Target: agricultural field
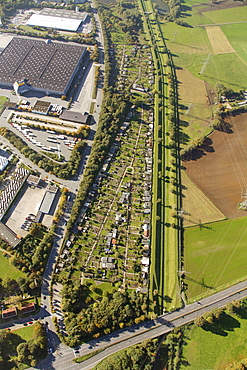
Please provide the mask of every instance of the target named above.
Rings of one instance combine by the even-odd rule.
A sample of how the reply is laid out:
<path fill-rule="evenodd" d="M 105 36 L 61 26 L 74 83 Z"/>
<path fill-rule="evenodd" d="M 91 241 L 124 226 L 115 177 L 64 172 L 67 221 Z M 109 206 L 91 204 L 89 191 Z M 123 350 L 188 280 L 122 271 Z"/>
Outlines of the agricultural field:
<path fill-rule="evenodd" d="M 185 331 L 185 345 L 183 347 L 183 355 L 184 359 L 181 363 L 180 369 L 184 370 L 188 369 L 195 370 L 205 370 L 207 369 L 222 370 L 235 361 L 240 361 L 246 358 L 246 344 L 247 316 L 246 307 L 238 309 L 238 315 L 223 313 L 221 318 L 212 324 L 209 324 L 202 328 L 200 327 L 191 327 Z"/>
<path fill-rule="evenodd" d="M 241 22 L 246 20 L 247 6 L 241 6 L 237 7 L 235 2 L 228 1 L 223 4 L 214 4 L 202 5 L 197 1 L 185 1 L 186 9 L 183 20 L 194 27 L 182 27 L 173 22 L 161 22 L 163 33 L 167 43 L 168 48 L 172 51 L 175 65 L 178 67 L 177 74 L 179 82 L 180 104 L 182 108 L 180 112 L 181 116 L 184 135 L 181 141 L 182 146 L 187 145 L 197 137 L 210 133 L 208 127 L 215 111 L 214 100 L 210 98 L 210 104 L 204 100 L 214 89 L 215 84 L 219 82 L 235 90 L 245 89 L 247 85 L 246 65 L 247 61 L 247 45 L 245 36 L 247 29 L 247 23 L 234 23 L 222 25 L 216 25 L 221 19 L 221 23 L 228 22 L 230 18 L 232 22 Z M 208 87 L 206 93 L 202 83 L 204 81 L 208 83 Z M 187 116 L 191 109 L 191 103 L 196 112 L 191 112 L 191 116 Z M 194 76 L 188 81 L 189 74 Z M 186 98 L 186 90 L 190 98 Z M 212 24 L 212 26 L 203 26 Z"/>
<path fill-rule="evenodd" d="M 245 276 L 245 270 L 239 255 L 243 256 L 244 243 L 237 239 L 233 241 L 229 238 L 224 241 L 217 235 L 222 235 L 224 229 L 222 225 L 226 225 L 229 230 L 233 229 L 236 234 L 236 238 L 241 238 L 241 225 L 236 224 L 237 220 L 245 220 L 246 212 L 239 209 L 239 203 L 245 199 L 246 185 L 246 157 L 245 153 L 246 141 L 246 115 L 231 116 L 226 122 L 226 130 L 212 132 L 212 123 L 217 112 L 217 95 L 214 87 L 218 82 L 231 89 L 238 91 L 247 87 L 247 76 L 246 72 L 247 56 L 247 45 L 246 38 L 247 26 L 246 19 L 247 7 L 230 0 L 225 2 L 202 4 L 198 1 L 191 0 L 183 2 L 183 21 L 187 22 L 191 27 L 183 27 L 173 22 L 166 22 L 160 14 L 161 27 L 168 47 L 172 53 L 179 85 L 180 133 L 180 143 L 181 149 L 195 142 L 199 138 L 209 135 L 203 145 L 187 155 L 183 162 L 184 171 L 182 175 L 183 189 L 183 217 L 185 229 L 185 270 L 189 272 L 186 276 L 185 282 L 188 286 L 188 299 L 204 294 Z"/>
<path fill-rule="evenodd" d="M 209 26 L 204 28 L 206 28 L 207 35 L 210 41 L 211 46 L 214 54 L 234 53 L 234 49 L 231 45 L 229 41 L 223 32 L 220 26 Z"/>
<path fill-rule="evenodd" d="M 247 217 L 243 217 L 232 220 L 228 220 L 195 226 L 186 228 L 185 235 L 185 269 L 188 273 L 186 274 L 185 283 L 188 284 L 188 289 L 186 292 L 187 298 L 190 300 L 205 294 L 211 294 L 215 292 L 215 289 L 225 286 L 230 283 L 246 277 L 246 263 L 247 253 L 246 244 L 247 222 Z"/>
<path fill-rule="evenodd" d="M 183 194 L 183 208 L 184 212 L 183 223 L 184 227 L 192 226 L 225 219 L 224 215 L 205 195 L 190 179 L 185 170 L 182 172 Z"/>
<path fill-rule="evenodd" d="M 211 22 L 216 24 L 218 23 L 220 24 L 229 22 L 230 23 L 234 23 L 234 22 L 238 23 L 242 22 L 246 22 L 247 16 L 247 6 L 242 6 L 241 2 L 239 7 L 233 7 L 225 9 L 220 9 L 209 11 L 203 11 L 202 9 L 202 14 L 206 16 Z M 213 6 L 212 9 L 214 9 Z"/>
<path fill-rule="evenodd" d="M 245 211 L 239 209 L 238 204 L 244 200 L 244 193 L 246 192 L 247 176 L 246 148 L 247 142 L 246 128 L 247 120 L 247 113 L 236 116 L 231 116 L 226 121 L 230 126 L 228 133 L 221 131 L 215 131 L 205 142 L 201 147 L 188 154 L 187 158 L 183 163 L 187 173 L 190 178 L 197 186 L 220 211 L 228 218 L 233 218 L 245 216 Z"/>

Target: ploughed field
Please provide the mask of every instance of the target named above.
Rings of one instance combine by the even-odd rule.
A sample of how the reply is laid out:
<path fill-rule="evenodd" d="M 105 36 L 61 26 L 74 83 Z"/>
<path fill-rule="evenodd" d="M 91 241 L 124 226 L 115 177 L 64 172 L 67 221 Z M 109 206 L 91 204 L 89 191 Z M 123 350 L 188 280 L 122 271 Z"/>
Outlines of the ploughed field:
<path fill-rule="evenodd" d="M 238 205 L 241 201 L 245 200 L 244 195 L 247 191 L 247 113 L 229 117 L 226 122 L 230 125 L 225 131 L 215 131 L 205 142 L 202 147 L 198 148 L 188 155 L 183 164 L 189 177 L 216 206 L 228 218 L 234 218 L 247 215 L 245 211 L 238 209 Z M 200 210 L 203 214 L 203 209 Z"/>

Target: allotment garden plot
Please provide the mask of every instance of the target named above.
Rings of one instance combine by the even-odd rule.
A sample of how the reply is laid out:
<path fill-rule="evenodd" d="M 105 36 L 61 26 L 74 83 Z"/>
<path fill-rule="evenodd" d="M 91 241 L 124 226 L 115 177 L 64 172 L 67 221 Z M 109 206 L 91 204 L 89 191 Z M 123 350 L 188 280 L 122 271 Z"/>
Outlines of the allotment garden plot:
<path fill-rule="evenodd" d="M 149 235 L 151 203 L 152 139 L 152 126 L 149 126 L 148 112 L 146 112 L 146 121 L 136 118 L 125 124 L 126 132 L 118 136 L 110 152 L 114 153 L 108 168 L 101 171 L 98 192 L 92 190 L 90 194 L 93 198 L 84 215 L 83 220 L 79 227 L 80 235 L 76 236 L 69 251 L 70 257 L 66 249 L 61 257 L 58 269 L 62 269 L 60 277 L 69 277 L 82 282 L 88 278 L 93 278 L 98 281 L 119 282 L 122 286 L 147 290 L 149 259 Z M 73 260 L 73 267 L 70 265 Z"/>
<path fill-rule="evenodd" d="M 132 87 L 132 92 L 143 93 L 148 90 L 151 89 L 154 82 L 154 70 L 151 53 L 149 48 L 146 49 L 142 46 L 115 45 L 115 51 L 118 56 L 117 59 L 117 67 L 119 71 L 117 86 L 119 90 L 123 90 L 126 88 Z"/>

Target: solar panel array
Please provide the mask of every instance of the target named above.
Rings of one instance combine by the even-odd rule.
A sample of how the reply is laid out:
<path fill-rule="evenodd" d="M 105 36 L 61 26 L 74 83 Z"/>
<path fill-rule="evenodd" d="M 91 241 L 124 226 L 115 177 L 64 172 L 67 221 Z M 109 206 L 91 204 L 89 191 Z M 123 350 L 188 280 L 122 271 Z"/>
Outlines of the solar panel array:
<path fill-rule="evenodd" d="M 22 80 L 24 78 L 28 80 L 27 82 L 34 88 L 39 88 L 51 91 L 64 91 L 74 71 L 80 61 L 85 50 L 85 48 L 81 46 L 69 45 L 62 43 L 47 43 L 44 41 L 35 40 L 26 38 L 14 37 L 4 50 L 0 56 L 0 82 L 8 83 L 12 84 L 16 81 Z"/>

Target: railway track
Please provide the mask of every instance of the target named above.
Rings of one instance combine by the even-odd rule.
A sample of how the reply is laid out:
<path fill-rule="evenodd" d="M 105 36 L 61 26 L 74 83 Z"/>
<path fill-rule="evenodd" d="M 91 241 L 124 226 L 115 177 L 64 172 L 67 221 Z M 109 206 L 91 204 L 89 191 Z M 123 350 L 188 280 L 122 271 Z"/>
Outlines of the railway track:
<path fill-rule="evenodd" d="M 177 210 L 182 208 L 181 201 L 181 197 L 177 196 L 171 194 L 171 185 L 170 180 L 171 176 L 175 177 L 178 185 L 181 181 L 180 174 L 179 145 L 176 145 L 175 174 L 171 172 L 171 153 L 169 149 L 170 144 L 168 135 L 169 131 L 168 112 L 168 85 L 166 79 L 167 68 L 164 61 L 164 54 L 169 59 L 171 68 L 172 79 L 176 82 L 176 77 L 173 62 L 170 54 L 167 49 L 160 25 L 157 20 L 153 5 L 150 0 L 139 0 L 140 6 L 144 16 L 144 21 L 147 32 L 149 34 L 156 73 L 155 84 L 156 96 L 155 94 L 154 123 L 153 171 L 153 203 L 152 212 L 151 257 L 149 294 L 155 313 L 162 313 L 164 309 L 169 308 L 168 300 L 173 301 L 172 305 L 176 306 L 177 302 L 177 294 L 180 290 L 178 279 L 177 271 L 181 269 L 180 263 L 181 241 L 181 228 L 182 219 L 177 219 L 177 229 L 171 228 L 171 213 L 169 208 L 172 207 L 174 202 Z M 176 124 L 175 127 L 177 138 L 179 127 L 178 122 L 178 111 L 176 106 L 175 113 Z M 177 99 L 177 86 L 175 83 L 174 88 L 174 95 Z"/>

